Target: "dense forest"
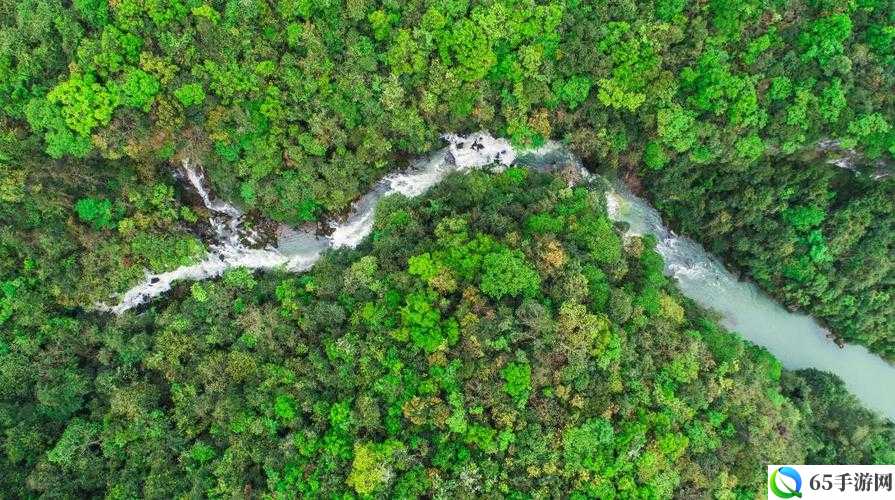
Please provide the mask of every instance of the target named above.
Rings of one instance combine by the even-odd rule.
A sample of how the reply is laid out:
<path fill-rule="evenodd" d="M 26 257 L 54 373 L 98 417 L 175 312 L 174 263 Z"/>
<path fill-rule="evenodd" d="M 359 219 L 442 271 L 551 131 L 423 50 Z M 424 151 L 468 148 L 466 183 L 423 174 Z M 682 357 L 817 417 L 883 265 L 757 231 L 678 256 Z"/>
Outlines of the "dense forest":
<path fill-rule="evenodd" d="M 890 163 L 895 145 L 895 11 L 890 0 L 605 1 L 601 2 L 470 1 L 194 0 L 20 0 L 0 5 L 0 197 L 19 231 L 6 232 L 2 258 L 12 261 L 3 280 L 27 279 L 15 271 L 26 260 L 46 274 L 60 274 L 56 302 L 69 308 L 91 304 L 135 282 L 146 268 L 158 272 L 190 261 L 205 252 L 201 241 L 185 228 L 203 217 L 183 206 L 172 186 L 170 163 L 189 158 L 203 163 L 217 192 L 265 218 L 297 225 L 340 211 L 401 159 L 433 149 L 441 132 L 486 129 L 526 146 L 551 138 L 562 139 L 593 167 L 645 178 L 650 197 L 676 223 L 722 253 L 779 298 L 830 323 L 837 334 L 891 358 L 895 349 L 891 258 L 894 253 L 890 177 L 876 187 L 852 179 L 833 182 L 825 157 L 848 151 L 858 169 Z M 866 281 L 851 278 L 868 264 L 874 270 Z M 755 197 L 736 189 L 747 181 L 758 190 Z M 39 257 L 27 257 L 21 246 L 40 246 Z"/>
<path fill-rule="evenodd" d="M 0 422 L 5 430 L 0 491 L 9 496 L 144 498 L 204 497 L 441 498 L 498 497 L 749 498 L 764 489 L 766 463 L 895 463 L 895 427 L 862 409 L 834 377 L 815 371 L 787 372 L 767 352 L 726 331 L 677 292 L 662 272 L 662 261 L 651 238 L 623 240 L 606 216 L 603 192 L 598 186 L 570 188 L 562 177 L 510 169 L 499 175 L 481 172 L 452 176 L 423 198 L 389 197 L 379 207 L 372 237 L 356 249 L 329 253 L 308 273 L 297 275 L 232 270 L 217 280 L 184 285 L 175 296 L 137 315 L 75 315 L 40 309 L 45 291 L 38 283 L 22 283 L 19 291 L 37 307 L 7 313 L 3 349 L 0 363 Z"/>
<path fill-rule="evenodd" d="M 13 0 L 0 2 L 0 449 L 0 497 L 516 497 L 689 497 L 748 498 L 763 490 L 765 463 L 895 463 L 893 427 L 861 407 L 836 378 L 818 371 L 785 371 L 771 355 L 721 328 L 669 283 L 650 238 L 626 241 L 607 219 L 599 187 L 569 189 L 559 178 L 517 170 L 454 176 L 422 199 L 389 198 L 377 211 L 374 235 L 356 249 L 330 253 L 307 274 L 231 272 L 216 280 L 185 284 L 141 310 L 115 317 L 93 310 L 145 276 L 195 262 L 207 252 L 210 214 L 175 177 L 181 161 L 200 163 L 216 193 L 247 211 L 246 225 L 313 225 L 339 215 L 383 175 L 440 146 L 440 133 L 488 130 L 526 148 L 559 139 L 591 169 L 618 176 L 653 203 L 675 229 L 693 237 L 787 306 L 812 314 L 841 338 L 895 361 L 895 177 L 889 175 L 895 162 L 895 3 L 891 0 L 536 0 Z"/>

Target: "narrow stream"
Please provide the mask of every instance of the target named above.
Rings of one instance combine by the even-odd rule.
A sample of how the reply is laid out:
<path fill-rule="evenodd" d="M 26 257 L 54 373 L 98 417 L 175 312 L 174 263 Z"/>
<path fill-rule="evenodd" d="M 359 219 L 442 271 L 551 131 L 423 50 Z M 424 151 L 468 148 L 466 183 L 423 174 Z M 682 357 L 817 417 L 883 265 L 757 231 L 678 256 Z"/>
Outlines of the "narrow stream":
<path fill-rule="evenodd" d="M 184 177 L 201 196 L 206 207 L 213 212 L 212 223 L 217 239 L 204 260 L 166 273 L 147 274 L 143 282 L 121 295 L 117 305 L 96 304 L 97 309 L 120 314 L 167 292 L 176 281 L 210 279 L 238 266 L 254 269 L 282 268 L 298 273 L 310 268 L 327 248 L 354 247 L 371 232 L 376 202 L 385 195 L 399 193 L 410 197 L 422 194 L 449 173 L 493 165 L 502 166 L 517 164 L 548 172 L 573 164 L 581 178 L 592 177 L 559 143 L 550 143 L 535 151 L 514 151 L 508 141 L 480 132 L 469 136 L 445 135 L 448 146 L 414 162 L 407 171 L 388 175 L 353 205 L 351 212 L 344 221 L 330 224 L 333 230 L 329 237 L 316 236 L 313 232 L 281 227 L 277 247 L 251 248 L 252 235 L 241 228 L 242 212 L 235 207 L 212 197 L 199 170 L 184 164 Z M 895 421 L 895 368 L 860 346 L 837 347 L 826 335 L 826 331 L 809 316 L 789 312 L 750 283 L 738 281 L 721 263 L 694 241 L 674 234 L 664 226 L 656 210 L 621 185 L 606 195 L 610 219 L 629 223 L 629 235 L 653 234 L 658 240 L 657 250 L 665 258 L 665 272 L 676 280 L 682 292 L 702 306 L 722 314 L 722 324 L 754 343 L 765 347 L 789 369 L 812 368 L 835 373 L 866 406 Z"/>

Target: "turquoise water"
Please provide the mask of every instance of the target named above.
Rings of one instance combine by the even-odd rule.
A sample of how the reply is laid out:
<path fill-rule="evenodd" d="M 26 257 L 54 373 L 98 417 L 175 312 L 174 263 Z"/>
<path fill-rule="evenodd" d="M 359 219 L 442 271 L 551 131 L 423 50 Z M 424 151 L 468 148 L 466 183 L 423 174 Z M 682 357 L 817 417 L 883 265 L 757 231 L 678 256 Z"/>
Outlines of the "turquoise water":
<path fill-rule="evenodd" d="M 675 235 L 664 226 L 657 211 L 644 200 L 634 195 L 620 185 L 608 198 L 610 218 L 630 224 L 629 234 L 653 234 L 658 240 L 657 250 L 665 257 L 665 272 L 675 279 L 681 291 L 703 307 L 721 313 L 723 326 L 738 333 L 752 342 L 766 348 L 788 369 L 814 368 L 835 374 L 843 380 L 846 387 L 868 407 L 895 422 L 895 368 L 862 346 L 850 345 L 840 348 L 826 336 L 828 332 L 811 317 L 803 314 L 790 312 L 751 283 L 737 280 L 715 257 L 707 253 L 699 244 L 688 238 Z"/>

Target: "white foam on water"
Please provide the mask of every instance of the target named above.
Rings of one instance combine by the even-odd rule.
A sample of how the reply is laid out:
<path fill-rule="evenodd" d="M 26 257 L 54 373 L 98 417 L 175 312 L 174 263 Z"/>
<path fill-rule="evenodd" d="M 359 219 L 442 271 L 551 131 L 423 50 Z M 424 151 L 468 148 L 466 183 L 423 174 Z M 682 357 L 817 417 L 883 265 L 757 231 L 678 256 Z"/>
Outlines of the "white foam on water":
<path fill-rule="evenodd" d="M 423 194 L 449 174 L 455 171 L 467 171 L 493 165 L 499 167 L 512 164 L 516 158 L 516 152 L 506 139 L 496 139 L 486 132 L 478 132 L 467 136 L 452 134 L 446 134 L 441 137 L 448 142 L 448 146 L 412 163 L 407 171 L 388 175 L 375 185 L 373 189 L 354 204 L 351 213 L 345 222 L 334 226 L 330 238 L 331 246 L 335 248 L 356 246 L 370 234 L 373 225 L 376 205 L 379 199 L 390 194 L 399 194 L 409 197 L 415 197 Z"/>
<path fill-rule="evenodd" d="M 308 230 L 283 228 L 279 232 L 283 236 L 276 247 L 252 248 L 250 244 L 258 240 L 257 236 L 242 226 L 242 210 L 224 201 L 215 199 L 206 186 L 203 172 L 185 160 L 182 166 L 183 176 L 201 198 L 205 207 L 212 213 L 209 222 L 214 234 L 214 241 L 209 244 L 209 251 L 201 261 L 162 273 L 145 272 L 144 280 L 117 297 L 118 303 L 112 306 L 103 303 L 95 304 L 97 310 L 120 314 L 168 292 L 177 281 L 195 281 L 215 278 L 232 268 L 265 269 L 280 268 L 295 272 L 307 270 L 328 248 L 355 247 L 371 233 L 377 202 L 384 196 L 396 193 L 409 197 L 420 196 L 454 170 L 464 171 L 494 164 L 509 165 L 516 159 L 516 153 L 506 139 L 496 139 L 486 132 L 479 132 L 466 136 L 448 134 L 444 136 L 448 146 L 423 159 L 414 161 L 408 171 L 387 175 L 369 192 L 352 205 L 351 211 L 344 221 L 331 224 L 332 233 L 327 237 L 319 236 Z"/>
<path fill-rule="evenodd" d="M 209 192 L 204 185 L 204 174 L 199 170 L 193 166 L 186 160 L 183 161 L 183 170 L 186 176 L 193 188 L 201 197 L 205 206 L 210 210 L 223 214 L 232 218 L 237 218 L 241 216 L 241 211 L 234 206 L 219 200 L 213 200 Z"/>
<path fill-rule="evenodd" d="M 273 248 L 253 248 L 247 245 L 257 239 L 256 235 L 242 227 L 242 212 L 233 205 L 213 198 L 204 183 L 204 176 L 199 169 L 185 161 L 182 166 L 183 176 L 201 198 L 205 207 L 212 213 L 209 223 L 215 237 L 205 257 L 198 262 L 161 273 L 146 272 L 143 280 L 120 296 L 117 304 L 111 306 L 103 303 L 95 304 L 97 310 L 121 314 L 167 292 L 179 281 L 197 281 L 218 277 L 228 270 L 243 267 L 251 269 L 264 269 L 283 268 L 290 271 L 301 271 L 309 269 L 317 259 L 322 250 L 318 249 L 305 253 L 285 254 Z"/>

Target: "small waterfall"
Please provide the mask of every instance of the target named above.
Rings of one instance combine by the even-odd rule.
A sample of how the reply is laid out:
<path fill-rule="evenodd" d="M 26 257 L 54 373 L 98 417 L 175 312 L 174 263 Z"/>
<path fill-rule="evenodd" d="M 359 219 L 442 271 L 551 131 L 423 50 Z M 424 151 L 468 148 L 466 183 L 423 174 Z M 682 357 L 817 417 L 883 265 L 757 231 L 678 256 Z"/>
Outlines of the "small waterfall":
<path fill-rule="evenodd" d="M 185 160 L 182 167 L 183 176 L 200 196 L 205 207 L 212 213 L 209 222 L 214 234 L 214 241 L 209 244 L 209 250 L 205 257 L 198 262 L 163 273 L 146 273 L 142 281 L 118 297 L 118 303 L 113 306 L 102 303 L 94 304 L 95 310 L 121 314 L 169 291 L 176 281 L 198 281 L 218 277 L 230 269 L 242 267 L 253 269 L 269 269 L 282 267 L 287 270 L 297 272 L 309 269 L 317 259 L 324 247 L 316 248 L 310 244 L 299 252 L 287 255 L 274 248 L 253 248 L 248 245 L 258 240 L 256 235 L 242 226 L 242 212 L 237 208 L 223 201 L 214 199 L 205 187 L 204 174 Z"/>
<path fill-rule="evenodd" d="M 817 144 L 817 150 L 827 153 L 831 152 L 839 155 L 828 159 L 827 163 L 836 167 L 853 172 L 857 176 L 863 175 L 862 171 L 858 166 L 859 163 L 868 161 L 860 153 L 852 148 L 842 148 L 840 141 L 828 138 L 820 140 Z M 893 175 L 893 168 L 885 159 L 880 158 L 873 162 L 874 171 L 868 174 L 872 180 L 877 181 Z"/>
<path fill-rule="evenodd" d="M 239 218 L 242 214 L 239 209 L 225 202 L 218 200 L 212 200 L 210 194 L 206 188 L 204 182 L 204 174 L 191 165 L 188 160 L 184 160 L 182 166 L 186 178 L 202 199 L 205 207 L 212 211 L 226 216 L 232 219 Z"/>

